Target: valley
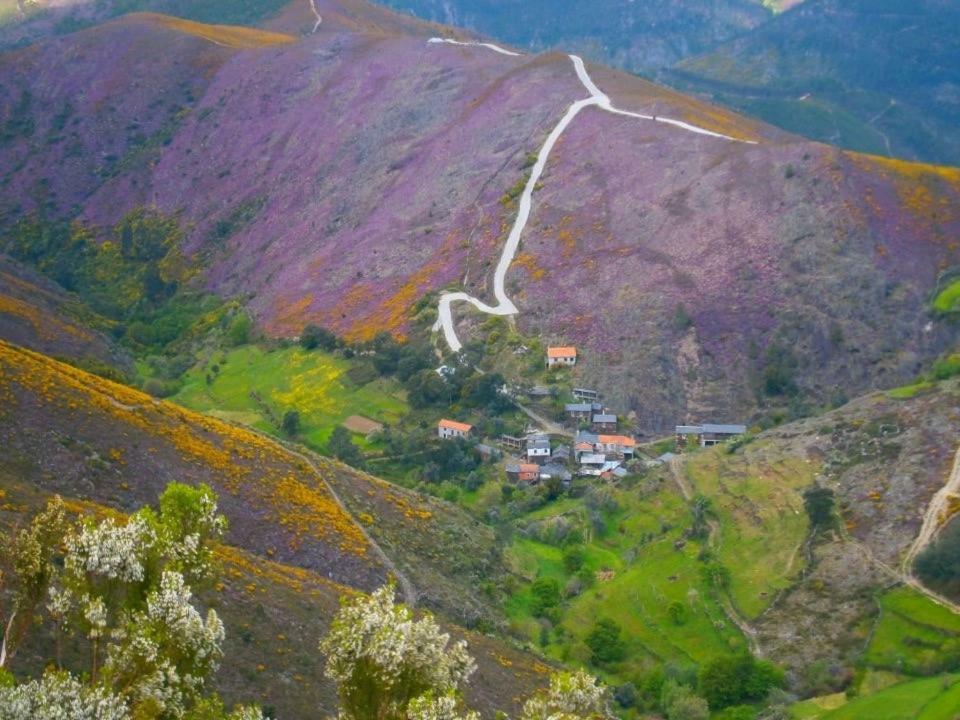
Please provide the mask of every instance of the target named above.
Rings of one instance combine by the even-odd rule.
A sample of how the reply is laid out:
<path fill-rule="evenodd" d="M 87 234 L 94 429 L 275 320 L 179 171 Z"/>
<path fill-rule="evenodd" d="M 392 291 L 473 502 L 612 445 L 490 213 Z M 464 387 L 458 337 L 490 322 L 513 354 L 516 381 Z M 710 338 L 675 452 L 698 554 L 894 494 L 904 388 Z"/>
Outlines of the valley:
<path fill-rule="evenodd" d="M 223 0 L 204 10 L 126 1 L 30 10 L 19 24 L 1 25 L 0 116 L 0 526 L 13 539 L 57 495 L 71 516 L 129 524 L 179 483 L 213 492 L 227 526 L 211 546 L 217 580 L 196 586 L 197 601 L 223 618 L 225 663 L 207 683 L 226 705 L 194 705 L 181 720 L 239 720 L 343 714 L 346 682 L 333 683 L 321 637 L 330 636 L 349 604 L 391 582 L 418 619 L 466 641 L 478 668 L 434 718 L 405 710 L 385 720 L 500 718 L 543 720 L 528 704 L 564 671 L 584 668 L 606 687 L 604 713 L 558 712 L 575 720 L 953 719 L 960 702 L 960 228 L 960 169 L 856 153 L 815 142 L 567 52 L 527 54 L 469 32 L 418 20 L 361 0 L 301 0 L 285 5 Z M 81 636 L 61 636 L 44 612 L 9 672 L 0 660 L 0 693 L 55 664 L 83 668 Z M 19 597 L 8 581 L 20 568 L 5 553 L 0 560 L 0 611 Z M 229 715 L 223 707 L 258 702 L 261 715 Z M 744 0 L 742 21 L 770 11 Z"/>

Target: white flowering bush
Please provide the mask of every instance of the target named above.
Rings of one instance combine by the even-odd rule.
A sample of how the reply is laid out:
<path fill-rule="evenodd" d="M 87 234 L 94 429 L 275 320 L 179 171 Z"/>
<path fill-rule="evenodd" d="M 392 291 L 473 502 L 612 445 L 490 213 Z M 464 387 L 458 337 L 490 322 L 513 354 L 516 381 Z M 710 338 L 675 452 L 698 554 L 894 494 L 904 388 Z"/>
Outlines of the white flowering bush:
<path fill-rule="evenodd" d="M 67 673 L 48 673 L 41 678 L 18 686 L 0 688 L 0 717 L 4 720 L 128 720 L 130 716 L 124 700 L 103 687 L 92 687 L 82 683 Z"/>
<path fill-rule="evenodd" d="M 461 712 L 461 703 L 454 692 L 450 692 L 440 695 L 431 692 L 413 699 L 408 706 L 407 715 L 408 720 L 480 720 L 479 712 L 471 711 Z"/>
<path fill-rule="evenodd" d="M 204 688 L 205 679 L 217 670 L 222 656 L 221 644 L 224 638 L 224 628 L 215 611 L 209 610 L 205 620 L 191 603 L 192 593 L 181 574 L 166 570 L 162 575 L 159 588 L 148 594 L 145 610 L 127 614 L 126 622 L 112 632 L 103 674 L 105 682 L 121 691 L 134 707 L 147 706 L 161 716 L 177 717 L 199 697 Z"/>
<path fill-rule="evenodd" d="M 351 720 L 403 720 L 412 700 L 429 692 L 444 696 L 455 691 L 476 669 L 464 641 L 451 644 L 449 634 L 443 633 L 430 614 L 416 620 L 408 606 L 395 604 L 395 587 L 390 584 L 369 595 L 346 602 L 335 618 L 328 636 L 321 642 L 320 648 L 327 656 L 326 674 L 339 683 L 342 716 Z"/>
<path fill-rule="evenodd" d="M 144 580 L 144 556 L 155 540 L 155 536 L 145 520 L 140 515 L 134 515 L 125 525 L 118 525 L 112 517 L 99 522 L 87 521 L 81 528 L 80 532 L 68 538 L 65 571 L 76 580 L 97 583 L 104 581 L 118 581 L 122 583 L 135 583 Z"/>
<path fill-rule="evenodd" d="M 228 715 L 218 698 L 212 705 L 203 696 L 207 679 L 217 670 L 222 659 L 223 625 L 214 610 L 202 615 L 193 604 L 191 580 L 208 580 L 214 570 L 212 544 L 226 530 L 226 521 L 218 512 L 215 494 L 208 488 L 173 484 L 161 495 L 159 513 L 145 507 L 125 521 L 111 517 L 67 524 L 62 503 L 54 503 L 6 547 L 7 561 L 0 565 L 15 568 L 0 588 L 15 599 L 11 616 L 3 619 L 7 634 L 0 652 L 0 671 L 18 642 L 11 630 L 35 624 L 32 611 L 46 597 L 47 617 L 55 623 L 58 632 L 56 666 L 61 666 L 60 636 L 65 633 L 88 641 L 90 664 L 75 676 L 67 673 L 47 674 L 41 679 L 0 690 L 0 719 L 103 720 L 135 719 L 176 720 L 188 716 L 210 720 L 262 720 L 259 709 L 239 707 Z M 0 682 L 12 680 L 12 676 L 0 672 Z"/>
<path fill-rule="evenodd" d="M 520 720 L 580 720 L 586 718 L 606 718 L 611 716 L 606 703 L 605 692 L 594 677 L 581 670 L 574 673 L 557 673 L 551 676 L 549 689 L 537 693 L 524 704 Z"/>

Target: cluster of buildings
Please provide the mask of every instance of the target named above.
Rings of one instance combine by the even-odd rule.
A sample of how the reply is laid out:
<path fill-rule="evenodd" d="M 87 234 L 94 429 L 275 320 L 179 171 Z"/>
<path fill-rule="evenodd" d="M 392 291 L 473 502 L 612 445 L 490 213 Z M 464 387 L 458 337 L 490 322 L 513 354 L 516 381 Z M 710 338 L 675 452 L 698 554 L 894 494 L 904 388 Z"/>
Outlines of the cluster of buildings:
<path fill-rule="evenodd" d="M 636 458 L 637 444 L 634 438 L 618 431 L 618 416 L 607 409 L 597 391 L 586 388 L 573 388 L 572 393 L 576 401 L 565 405 L 564 410 L 567 425 L 577 429 L 572 443 L 553 446 L 549 434 L 531 433 L 523 437 L 502 435 L 498 443 L 517 459 L 507 461 L 505 468 L 506 474 L 511 481 L 522 484 L 531 484 L 547 479 L 558 478 L 567 483 L 573 476 L 610 478 L 628 475 L 625 464 Z M 704 447 L 713 445 L 746 433 L 745 425 L 723 424 L 703 424 L 699 425 L 678 425 L 675 432 L 677 453 L 696 444 Z M 576 366 L 577 348 L 570 346 L 550 346 L 546 353 L 547 368 Z M 474 429 L 470 424 L 442 418 L 438 424 L 438 435 L 441 439 L 468 438 Z M 535 387 L 526 392 L 532 397 L 550 397 L 551 391 L 546 387 Z M 490 457 L 497 456 L 495 449 L 482 445 Z"/>
<path fill-rule="evenodd" d="M 532 433 L 521 439 L 510 436 L 501 436 L 501 443 L 523 456 L 521 460 L 508 462 L 505 467 L 507 478 L 515 482 L 524 483 L 536 483 L 542 480 L 557 478 L 564 482 L 570 481 L 573 475 L 568 466 L 571 454 L 569 446 L 562 444 L 553 449 L 549 436 L 542 433 Z M 520 440 L 521 448 L 516 447 Z"/>

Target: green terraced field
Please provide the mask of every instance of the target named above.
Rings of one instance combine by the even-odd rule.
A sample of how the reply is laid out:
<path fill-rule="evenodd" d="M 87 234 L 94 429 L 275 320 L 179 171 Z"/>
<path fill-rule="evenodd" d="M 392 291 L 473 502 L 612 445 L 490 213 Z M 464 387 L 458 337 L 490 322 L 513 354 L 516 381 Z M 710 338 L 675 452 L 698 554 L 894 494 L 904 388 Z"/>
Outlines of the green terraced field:
<path fill-rule="evenodd" d="M 826 702 L 835 698 L 814 699 L 795 705 L 792 709 L 793 717 L 799 720 L 954 720 L 960 707 L 960 675 L 946 675 L 926 678 L 900 683 L 866 696 L 856 698 L 837 707 L 829 709 L 834 703 Z"/>
<path fill-rule="evenodd" d="M 219 353 L 207 363 L 196 366 L 186 374 L 184 387 L 170 400 L 195 410 L 206 412 L 271 433 L 278 433 L 277 424 L 287 410 L 299 411 L 302 438 L 312 446 L 322 449 L 333 429 L 350 415 L 362 415 L 384 423 L 396 422 L 406 411 L 407 407 L 402 391 L 395 382 L 379 379 L 361 387 L 353 383 L 346 374 L 350 366 L 348 360 L 318 351 L 305 351 L 299 348 L 266 350 L 251 344 L 225 353 L 226 363 Z M 206 382 L 207 373 L 212 377 L 212 384 Z M 211 370 L 217 364 L 218 372 Z"/>
<path fill-rule="evenodd" d="M 818 467 L 799 458 L 766 456 L 765 446 L 760 442 L 749 444 L 742 453 L 730 455 L 721 447 L 692 456 L 686 466 L 691 483 L 697 491 L 711 499 L 715 514 L 720 519 L 719 559 L 731 572 L 730 595 L 737 608 L 748 617 L 755 617 L 764 610 L 779 589 L 788 584 L 788 577 L 800 569 L 802 561 L 798 549 L 806 536 L 808 524 L 801 493 L 813 480 Z"/>

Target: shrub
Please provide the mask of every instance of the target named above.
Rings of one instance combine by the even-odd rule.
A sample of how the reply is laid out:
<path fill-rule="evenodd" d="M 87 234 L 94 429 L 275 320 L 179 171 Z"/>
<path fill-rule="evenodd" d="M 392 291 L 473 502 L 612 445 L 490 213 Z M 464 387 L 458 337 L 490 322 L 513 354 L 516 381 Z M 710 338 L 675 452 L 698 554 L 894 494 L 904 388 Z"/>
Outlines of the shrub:
<path fill-rule="evenodd" d="M 783 672 L 771 663 L 757 660 L 747 653 L 717 658 L 702 666 L 698 678 L 698 691 L 707 701 L 712 709 L 717 710 L 747 701 L 762 699 L 771 689 L 782 685 L 784 678 Z"/>
<path fill-rule="evenodd" d="M 960 522 L 951 522 L 941 533 L 937 540 L 921 552 L 916 559 L 914 567 L 917 574 L 925 582 L 953 592 L 960 584 Z"/>
<path fill-rule="evenodd" d="M 333 351 L 340 345 L 340 341 L 334 333 L 328 329 L 312 324 L 308 324 L 303 330 L 300 337 L 300 343 L 303 348 L 307 350 L 311 350 L 319 348 L 325 351 Z"/>
<path fill-rule="evenodd" d="M 537 616 L 543 616 L 548 609 L 554 608 L 560 603 L 561 595 L 559 584 L 555 579 L 549 578 L 538 578 L 531 587 L 531 591 L 533 599 L 531 607 L 533 614 Z"/>
<path fill-rule="evenodd" d="M 299 432 L 300 426 L 300 418 L 299 413 L 295 410 L 289 410 L 285 412 L 282 421 L 282 429 L 288 436 L 294 436 Z"/>
<path fill-rule="evenodd" d="M 251 332 L 253 325 L 251 318 L 245 313 L 241 312 L 236 315 L 231 321 L 226 334 L 226 339 L 228 344 L 234 347 L 248 343 L 250 339 Z"/>
<path fill-rule="evenodd" d="M 615 621 L 606 618 L 602 618 L 596 622 L 585 642 L 592 652 L 592 662 L 598 665 L 618 661 L 622 659 L 625 653 L 625 645 L 621 635 L 621 628 Z"/>
<path fill-rule="evenodd" d="M 563 562 L 566 569 L 569 573 L 574 573 L 581 569 L 585 561 L 585 552 L 583 546 L 579 545 L 570 545 L 564 550 L 563 557 Z"/>

